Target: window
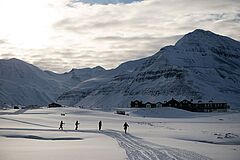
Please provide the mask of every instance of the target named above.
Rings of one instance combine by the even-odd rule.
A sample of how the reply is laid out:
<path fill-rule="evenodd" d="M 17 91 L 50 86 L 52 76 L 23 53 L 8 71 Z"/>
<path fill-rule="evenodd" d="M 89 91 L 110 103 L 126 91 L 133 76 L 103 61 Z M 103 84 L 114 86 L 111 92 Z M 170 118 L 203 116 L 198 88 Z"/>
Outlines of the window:
<path fill-rule="evenodd" d="M 147 109 L 148 108 L 151 108 L 151 104 L 146 104 Z"/>

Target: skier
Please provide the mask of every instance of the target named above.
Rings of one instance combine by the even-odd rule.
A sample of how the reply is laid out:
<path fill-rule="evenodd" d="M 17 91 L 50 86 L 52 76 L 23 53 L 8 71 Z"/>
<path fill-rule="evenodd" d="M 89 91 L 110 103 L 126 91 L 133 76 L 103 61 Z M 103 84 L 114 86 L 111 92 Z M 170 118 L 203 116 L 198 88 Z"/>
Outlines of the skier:
<path fill-rule="evenodd" d="M 80 124 L 78 120 L 75 122 L 75 130 L 79 130 L 78 129 L 79 124 Z"/>
<path fill-rule="evenodd" d="M 99 124 L 99 132 L 101 130 L 102 126 L 102 121 L 100 119 Z"/>
<path fill-rule="evenodd" d="M 127 131 L 127 129 L 129 126 L 126 121 L 123 126 L 124 127 L 125 135 Z"/>
<path fill-rule="evenodd" d="M 63 124 L 66 124 L 62 121 L 60 121 L 60 124 L 59 131 L 60 129 L 63 130 Z"/>

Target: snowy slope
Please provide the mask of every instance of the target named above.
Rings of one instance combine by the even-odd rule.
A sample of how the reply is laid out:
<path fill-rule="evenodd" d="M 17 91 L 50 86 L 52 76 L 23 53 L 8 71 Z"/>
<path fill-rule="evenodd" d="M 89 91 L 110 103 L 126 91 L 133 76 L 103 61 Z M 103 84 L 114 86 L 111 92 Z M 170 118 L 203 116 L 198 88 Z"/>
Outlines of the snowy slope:
<path fill-rule="evenodd" d="M 18 104 L 25 105 L 36 104 L 40 105 L 47 104 L 54 101 L 64 92 L 69 90 L 83 80 L 88 79 L 101 73 L 104 69 L 100 67 L 93 68 L 93 69 L 89 68 L 83 69 L 74 69 L 68 73 L 62 74 L 58 74 L 48 71 L 44 71 L 32 65 L 20 60 L 16 59 L 11 59 L 7 60 L 0 60 L 0 102 L 1 106 L 5 106 L 2 104 Z"/>
<path fill-rule="evenodd" d="M 195 113 L 169 108 L 142 109 L 131 112 L 129 116 L 117 115 L 112 112 L 106 112 L 75 108 L 66 107 L 64 108 L 47 108 L 28 110 L 24 113 L 18 112 L 22 110 L 0 110 L 0 151 L 1 159 L 6 160 L 41 160 L 45 159 L 58 160 L 67 160 L 65 159 L 77 160 L 81 159 L 86 160 L 158 160 L 207 160 L 211 159 L 216 160 L 239 160 L 240 154 L 240 113 L 203 113 Z M 128 133 L 124 134 L 122 125 L 125 121 L 129 124 Z M 98 132 L 97 125 L 100 119 L 103 123 L 102 130 Z M 58 130 L 60 120 L 64 121 L 64 130 Z M 79 130 L 74 130 L 76 119 L 80 122 Z M 65 116 L 60 115 L 65 112 Z M 155 112 L 157 109 L 158 117 Z"/>
<path fill-rule="evenodd" d="M 45 72 L 34 66 L 17 59 L 12 59 L 8 60 L 0 60 L 0 85 L 1 83 L 0 97 L 1 103 L 18 104 L 26 105 L 33 104 L 45 104 L 54 100 L 61 93 L 65 90 L 65 86 L 58 81 L 57 82 L 55 77 Z"/>
<path fill-rule="evenodd" d="M 58 74 L 48 71 L 43 71 L 36 67 L 16 59 L 4 60 L 0 60 L 0 103 L 15 104 L 45 104 L 56 100 L 60 103 L 72 106 L 81 106 L 91 108 L 102 108 L 129 107 L 131 101 L 136 99 L 153 102 L 168 100 L 173 97 L 180 100 L 184 99 L 205 100 L 212 100 L 230 103 L 234 107 L 239 107 L 240 102 L 238 100 L 240 96 L 240 42 L 227 37 L 215 34 L 211 32 L 198 29 L 187 34 L 182 38 L 173 46 L 168 46 L 163 48 L 158 52 L 152 56 L 137 60 L 126 62 L 120 65 L 116 69 L 106 70 L 100 66 L 93 68 L 73 69 L 69 72 L 62 74 Z"/>
<path fill-rule="evenodd" d="M 230 38 L 218 35 L 211 32 L 198 29 L 186 35 L 177 42 L 175 46 L 169 46 L 162 48 L 159 52 L 152 56 L 139 60 L 124 63 L 114 70 L 111 70 L 111 74 L 106 74 L 105 79 L 97 80 L 97 76 L 93 82 L 94 83 L 82 82 L 72 91 L 76 91 L 73 96 L 81 96 L 79 100 L 69 103 L 71 105 L 91 107 L 109 108 L 118 107 L 129 107 L 130 101 L 137 99 L 154 102 L 167 100 L 174 97 L 180 100 L 185 98 L 197 100 L 212 100 L 230 103 L 233 107 L 237 107 L 239 104 L 238 100 L 240 95 L 240 43 Z M 59 97 L 58 101 L 67 102 L 68 98 Z"/>

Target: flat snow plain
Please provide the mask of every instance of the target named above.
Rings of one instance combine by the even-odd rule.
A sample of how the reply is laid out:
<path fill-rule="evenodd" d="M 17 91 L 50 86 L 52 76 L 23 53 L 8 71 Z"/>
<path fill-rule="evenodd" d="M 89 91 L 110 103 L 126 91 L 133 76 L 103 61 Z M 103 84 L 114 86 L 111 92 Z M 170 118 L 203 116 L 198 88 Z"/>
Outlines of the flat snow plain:
<path fill-rule="evenodd" d="M 171 108 L 147 109 L 125 109 L 130 116 L 118 115 L 113 112 L 106 112 L 95 110 L 91 110 L 76 108 L 57 108 L 53 109 L 45 108 L 40 109 L 28 110 L 0 110 L 0 160 L 40 160 L 44 159 L 51 160 L 67 160 L 65 159 L 77 160 L 81 159 L 86 160 L 122 160 L 126 159 L 135 160 L 196 160 L 206 160 L 210 159 L 223 160 L 240 160 L 240 112 L 216 113 L 193 113 Z M 130 126 L 127 134 L 124 134 L 122 125 L 126 121 Z M 80 127 L 78 131 L 73 130 L 76 119 L 80 121 Z M 58 130 L 60 120 L 64 120 L 64 131 Z M 103 123 L 103 131 L 98 131 L 98 122 L 100 119 Z M 63 112 L 66 116 L 60 116 Z"/>

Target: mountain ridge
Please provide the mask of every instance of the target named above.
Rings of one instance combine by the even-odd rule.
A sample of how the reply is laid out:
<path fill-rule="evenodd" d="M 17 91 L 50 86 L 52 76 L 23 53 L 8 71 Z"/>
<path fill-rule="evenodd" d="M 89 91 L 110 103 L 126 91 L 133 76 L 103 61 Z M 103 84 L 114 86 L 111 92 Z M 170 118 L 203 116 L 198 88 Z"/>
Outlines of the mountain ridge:
<path fill-rule="evenodd" d="M 54 95 L 54 93 L 48 94 L 46 90 L 41 91 L 46 95 L 43 105 L 55 100 L 59 103 L 74 106 L 96 107 L 103 108 L 125 107 L 129 106 L 131 100 L 139 99 L 145 101 L 163 101 L 171 98 L 184 99 L 209 100 L 211 99 L 225 101 L 234 106 L 238 106 L 237 97 L 240 97 L 240 42 L 225 36 L 218 35 L 209 31 L 198 29 L 185 35 L 174 45 L 163 47 L 156 53 L 148 57 L 123 63 L 114 69 L 106 70 L 102 66 L 97 66 L 93 68 L 73 69 L 63 74 L 54 74 L 49 71 L 34 70 L 34 72 L 40 72 L 36 75 L 41 75 L 39 79 L 45 83 L 51 80 L 54 87 L 47 86 L 51 91 L 59 93 Z M 3 101 L 11 98 L 7 92 L 0 91 L 0 99 Z M 7 77 L 4 78 L 0 71 L 0 86 L 3 87 Z M 0 60 L 0 68 L 2 71 L 1 64 L 2 60 Z M 10 87 L 14 79 L 8 85 Z M 6 86 L 4 89 L 7 90 Z"/>

